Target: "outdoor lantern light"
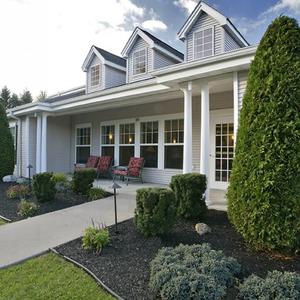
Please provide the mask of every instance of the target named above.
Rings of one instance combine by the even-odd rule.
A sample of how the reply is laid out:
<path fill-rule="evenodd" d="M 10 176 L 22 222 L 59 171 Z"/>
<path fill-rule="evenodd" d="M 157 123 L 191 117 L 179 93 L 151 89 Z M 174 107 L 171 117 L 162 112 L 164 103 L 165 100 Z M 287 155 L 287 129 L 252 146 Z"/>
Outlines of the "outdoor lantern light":
<path fill-rule="evenodd" d="M 112 140 L 113 138 L 113 136 L 110 132 L 109 136 L 109 140 Z"/>
<path fill-rule="evenodd" d="M 117 225 L 117 209 L 116 194 L 116 190 L 121 188 L 120 184 L 119 186 L 114 180 L 113 183 L 113 184 L 111 188 L 113 189 L 114 193 L 114 202 L 115 218 L 115 233 L 117 234 L 119 233 L 117 227 L 118 223 Z"/>
<path fill-rule="evenodd" d="M 29 187 L 31 190 L 31 170 L 33 167 L 30 163 L 27 167 L 28 169 L 29 183 Z"/>

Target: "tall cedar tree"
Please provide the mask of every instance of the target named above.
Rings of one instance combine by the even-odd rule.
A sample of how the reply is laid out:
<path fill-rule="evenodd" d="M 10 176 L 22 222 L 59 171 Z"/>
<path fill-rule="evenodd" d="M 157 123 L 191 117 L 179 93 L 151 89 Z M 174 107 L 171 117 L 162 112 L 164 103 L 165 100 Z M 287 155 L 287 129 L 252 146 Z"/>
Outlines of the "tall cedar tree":
<path fill-rule="evenodd" d="M 2 105 L 5 109 L 8 108 L 9 103 L 11 95 L 11 93 L 9 89 L 5 86 L 4 86 L 1 91 L 0 96 L 0 104 L 2 104 Z"/>
<path fill-rule="evenodd" d="M 26 103 L 31 103 L 33 100 L 32 96 L 30 92 L 31 91 L 26 90 L 25 89 L 23 93 L 20 97 L 20 101 L 21 105 L 28 104 Z"/>
<path fill-rule="evenodd" d="M 13 108 L 19 105 L 20 105 L 20 101 L 18 95 L 17 97 L 17 93 L 16 95 L 14 92 L 9 100 L 7 108 Z"/>
<path fill-rule="evenodd" d="M 274 20 L 265 34 L 257 50 L 255 58 L 250 67 L 247 88 L 244 96 L 238 133 L 235 158 L 227 196 L 229 201 L 228 213 L 231 221 L 247 242 L 259 249 L 264 249 L 284 251 L 294 251 L 300 248 L 300 29 L 297 21 L 285 16 L 281 16 Z"/>
<path fill-rule="evenodd" d="M 4 109 L 3 105 L 0 104 L 0 163 L 0 182 L 4 176 L 12 174 L 14 170 L 14 150 L 13 139 L 10 131 L 8 122 L 5 109 Z"/>

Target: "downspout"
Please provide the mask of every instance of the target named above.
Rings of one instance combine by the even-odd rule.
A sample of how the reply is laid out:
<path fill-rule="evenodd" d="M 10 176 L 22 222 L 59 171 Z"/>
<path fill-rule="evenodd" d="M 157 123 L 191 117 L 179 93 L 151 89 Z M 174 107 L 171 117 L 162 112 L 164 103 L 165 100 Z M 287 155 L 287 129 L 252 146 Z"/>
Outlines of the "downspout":
<path fill-rule="evenodd" d="M 21 118 L 15 116 L 11 110 L 9 117 L 17 121 L 18 128 L 17 137 L 17 159 L 16 163 L 17 167 L 17 176 L 22 177 L 22 151 L 21 151 L 23 146 L 21 142 L 22 132 Z"/>

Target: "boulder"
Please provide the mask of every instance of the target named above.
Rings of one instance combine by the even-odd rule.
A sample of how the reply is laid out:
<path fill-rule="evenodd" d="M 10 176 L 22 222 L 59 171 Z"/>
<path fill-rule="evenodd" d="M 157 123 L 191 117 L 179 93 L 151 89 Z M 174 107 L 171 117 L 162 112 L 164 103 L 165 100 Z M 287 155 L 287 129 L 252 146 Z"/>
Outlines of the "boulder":
<path fill-rule="evenodd" d="M 4 176 L 2 180 L 2 181 L 7 183 L 16 182 L 17 180 L 16 176 L 12 175 L 6 175 L 8 176 Z"/>
<path fill-rule="evenodd" d="M 195 225 L 195 229 L 197 233 L 201 236 L 211 232 L 212 231 L 210 227 L 207 224 L 203 223 L 198 223 Z"/>

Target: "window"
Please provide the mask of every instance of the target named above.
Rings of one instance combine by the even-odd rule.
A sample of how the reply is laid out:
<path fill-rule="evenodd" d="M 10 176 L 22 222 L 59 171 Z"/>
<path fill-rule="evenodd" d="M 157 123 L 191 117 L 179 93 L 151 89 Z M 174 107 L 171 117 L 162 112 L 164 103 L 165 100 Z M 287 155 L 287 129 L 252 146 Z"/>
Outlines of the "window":
<path fill-rule="evenodd" d="M 135 51 L 133 54 L 133 75 L 137 75 L 141 74 L 146 73 L 146 49 L 142 49 L 142 50 Z"/>
<path fill-rule="evenodd" d="M 123 166 L 127 166 L 131 157 L 134 157 L 134 153 L 135 135 L 135 124 L 133 123 L 129 123 L 127 124 L 120 124 L 120 136 L 119 143 L 120 141 L 119 154 L 119 164 Z"/>
<path fill-rule="evenodd" d="M 94 65 L 96 66 L 92 66 L 90 71 L 91 73 L 91 85 L 92 87 L 96 86 L 100 84 L 100 65 Z"/>
<path fill-rule="evenodd" d="M 77 127 L 76 130 L 76 163 L 86 163 L 90 155 L 91 145 L 91 128 L 89 127 Z"/>
<path fill-rule="evenodd" d="M 145 167 L 153 168 L 157 168 L 158 162 L 158 121 L 153 121 L 155 122 L 150 121 L 152 122 L 142 122 L 141 125 L 141 137 L 140 141 L 141 145 L 140 148 L 140 156 L 145 158 Z"/>
<path fill-rule="evenodd" d="M 213 55 L 213 28 L 208 28 L 203 30 L 195 32 L 194 35 L 194 58 L 197 59 L 202 58 Z"/>
<path fill-rule="evenodd" d="M 165 151 L 165 159 L 164 164 L 165 168 L 174 169 L 183 169 L 183 153 L 184 131 L 184 123 L 183 119 L 177 119 L 175 120 L 165 120 L 164 140 L 165 146 L 164 145 Z"/>
<path fill-rule="evenodd" d="M 101 129 L 101 155 L 104 156 L 110 156 L 114 159 L 115 139 L 115 126 L 113 125 L 109 125 L 105 126 L 102 126 Z"/>

